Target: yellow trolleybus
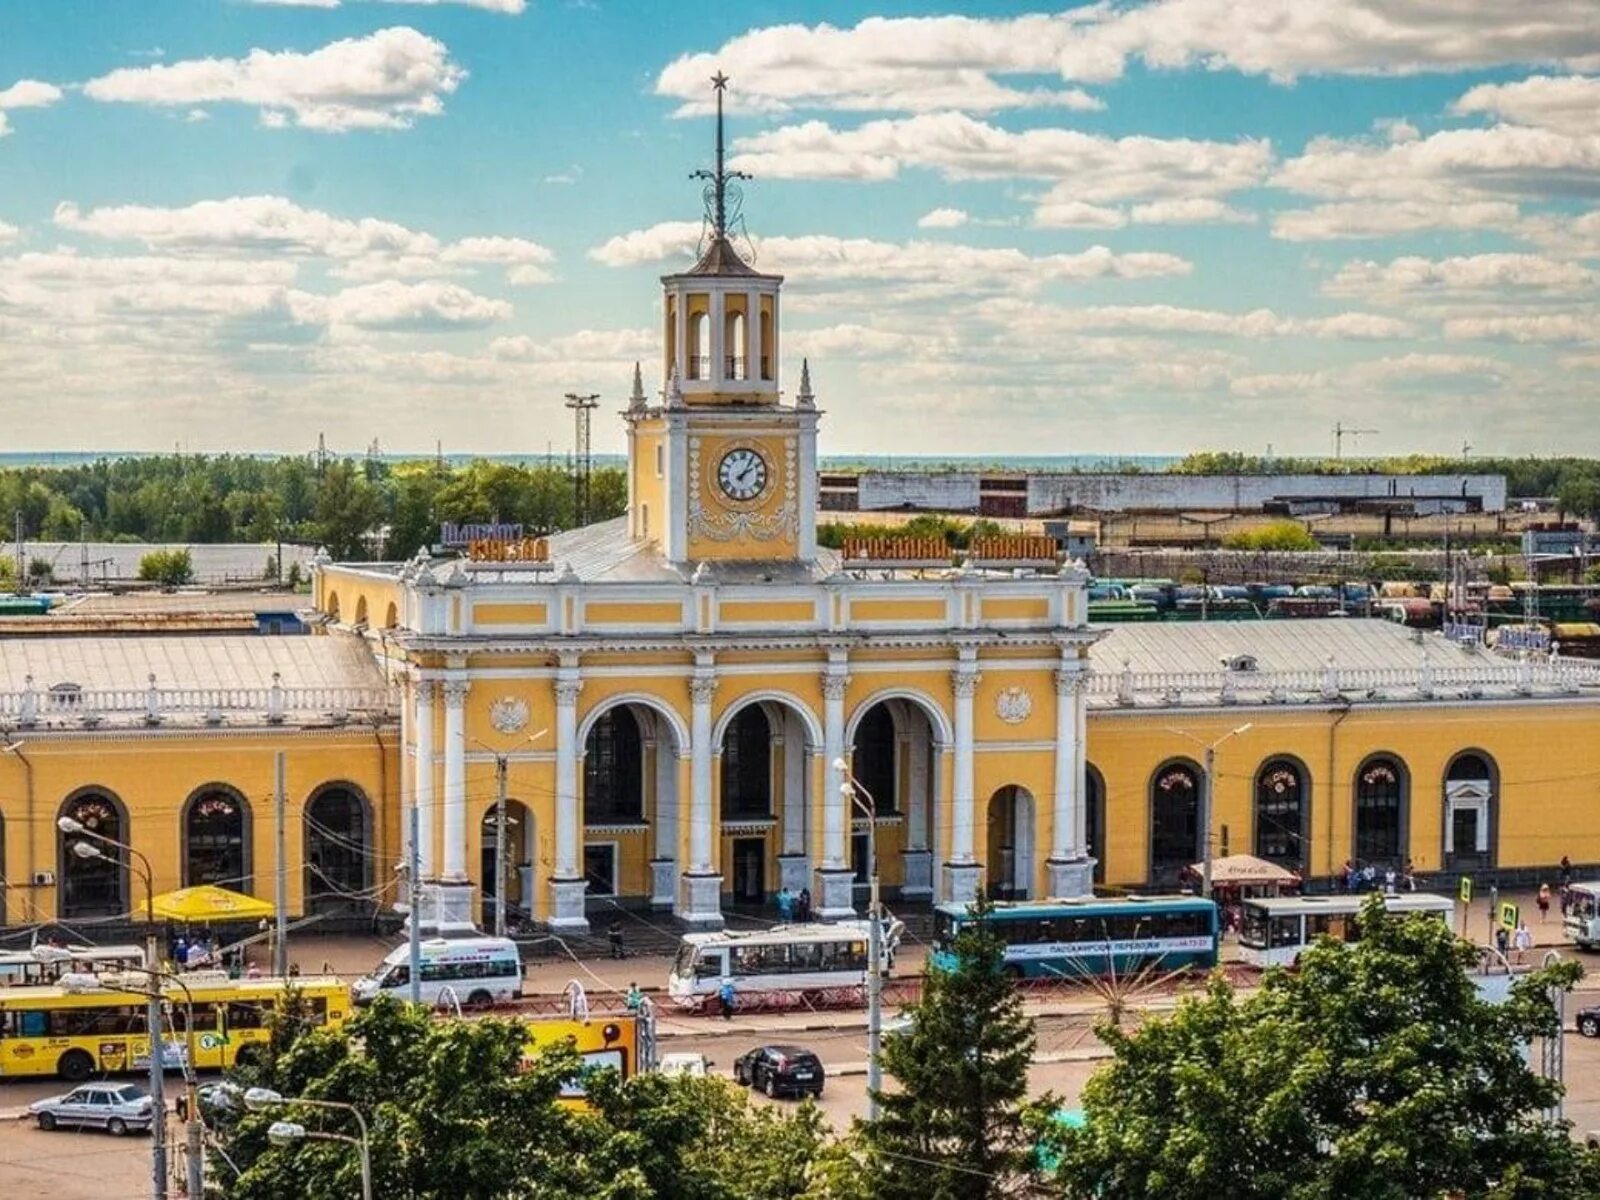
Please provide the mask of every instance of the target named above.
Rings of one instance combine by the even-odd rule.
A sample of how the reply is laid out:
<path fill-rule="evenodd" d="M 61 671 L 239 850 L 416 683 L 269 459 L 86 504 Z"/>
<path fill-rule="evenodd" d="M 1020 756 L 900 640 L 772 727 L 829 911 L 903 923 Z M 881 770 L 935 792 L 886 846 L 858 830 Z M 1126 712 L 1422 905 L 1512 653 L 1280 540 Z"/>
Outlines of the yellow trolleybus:
<path fill-rule="evenodd" d="M 118 991 L 110 980 L 107 987 L 80 990 L 41 986 L 0 991 L 0 1078 L 52 1075 L 77 1083 L 99 1073 L 148 1071 L 151 1051 L 147 1028 L 147 1001 L 140 992 Z M 268 1017 L 282 1005 L 291 987 L 298 992 L 313 1024 L 341 1025 L 350 1016 L 349 986 L 335 978 L 231 980 L 216 973 L 185 978 L 193 1001 L 195 1067 L 207 1070 L 225 1069 L 256 1052 L 269 1039 Z M 189 1011 L 184 990 L 170 982 L 164 985 L 166 1026 L 161 1059 L 168 1070 L 181 1068 L 187 1052 Z"/>

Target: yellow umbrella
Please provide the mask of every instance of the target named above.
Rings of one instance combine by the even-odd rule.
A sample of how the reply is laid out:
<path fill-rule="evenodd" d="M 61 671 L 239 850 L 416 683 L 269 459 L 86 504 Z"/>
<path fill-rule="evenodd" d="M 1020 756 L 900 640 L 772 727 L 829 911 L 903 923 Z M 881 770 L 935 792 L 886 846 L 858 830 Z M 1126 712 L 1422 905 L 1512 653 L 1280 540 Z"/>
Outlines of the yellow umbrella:
<path fill-rule="evenodd" d="M 271 902 L 211 885 L 198 885 L 155 896 L 152 901 L 154 918 L 196 922 L 258 919 L 275 915 L 275 907 Z"/>

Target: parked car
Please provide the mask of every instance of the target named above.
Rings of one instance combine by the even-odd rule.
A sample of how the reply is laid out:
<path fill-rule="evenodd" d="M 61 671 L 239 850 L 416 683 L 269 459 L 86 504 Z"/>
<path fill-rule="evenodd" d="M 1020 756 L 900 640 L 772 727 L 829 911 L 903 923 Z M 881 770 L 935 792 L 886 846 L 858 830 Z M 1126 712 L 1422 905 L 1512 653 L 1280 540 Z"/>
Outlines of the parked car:
<path fill-rule="evenodd" d="M 735 1061 L 733 1070 L 735 1083 L 762 1089 L 771 1098 L 782 1094 L 822 1096 L 826 1076 L 821 1061 L 814 1053 L 804 1048 L 791 1045 L 767 1045 L 750 1050 Z"/>
<path fill-rule="evenodd" d="M 116 1137 L 132 1131 L 149 1132 L 154 1121 L 154 1106 L 150 1097 L 135 1085 L 112 1083 L 92 1083 L 80 1086 L 65 1094 L 40 1100 L 29 1105 L 27 1112 L 36 1119 L 39 1128 L 48 1131 L 60 1127 L 99 1127 Z"/>
<path fill-rule="evenodd" d="M 1576 1019 L 1576 1027 L 1579 1033 L 1586 1037 L 1595 1038 L 1600 1036 L 1600 1004 L 1579 1009 Z"/>
<path fill-rule="evenodd" d="M 703 1054 L 692 1052 L 675 1052 L 662 1055 L 657 1066 L 658 1073 L 669 1076 L 682 1076 L 702 1078 L 707 1075 L 712 1064 Z"/>

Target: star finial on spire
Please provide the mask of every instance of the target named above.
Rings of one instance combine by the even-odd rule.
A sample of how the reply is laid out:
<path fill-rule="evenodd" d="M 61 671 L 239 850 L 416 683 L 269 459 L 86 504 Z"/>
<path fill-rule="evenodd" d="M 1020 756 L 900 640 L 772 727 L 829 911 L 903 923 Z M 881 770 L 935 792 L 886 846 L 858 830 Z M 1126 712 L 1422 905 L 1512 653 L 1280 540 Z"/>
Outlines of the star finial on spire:
<path fill-rule="evenodd" d="M 730 78 L 719 70 L 711 77 L 712 86 L 719 92 L 724 91 Z"/>
<path fill-rule="evenodd" d="M 726 169 L 723 106 L 723 97 L 730 79 L 719 70 L 710 78 L 716 95 L 716 148 L 715 169 L 711 171 L 700 170 L 693 173 L 692 178 L 705 179 L 711 182 L 711 215 L 713 226 L 713 237 L 720 239 L 725 237 L 727 228 L 727 185 L 730 180 L 750 178 L 745 173 Z"/>

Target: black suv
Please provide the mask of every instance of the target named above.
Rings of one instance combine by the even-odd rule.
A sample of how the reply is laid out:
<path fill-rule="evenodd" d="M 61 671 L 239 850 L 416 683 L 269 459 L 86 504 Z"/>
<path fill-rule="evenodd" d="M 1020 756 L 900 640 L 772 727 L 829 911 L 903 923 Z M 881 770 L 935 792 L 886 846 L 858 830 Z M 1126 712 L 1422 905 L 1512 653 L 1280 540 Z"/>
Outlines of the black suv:
<path fill-rule="evenodd" d="M 1590 1038 L 1600 1037 L 1600 1005 L 1584 1007 L 1578 1013 L 1576 1019 L 1576 1027 L 1579 1033 Z"/>
<path fill-rule="evenodd" d="M 824 1090 L 825 1075 L 822 1063 L 814 1053 L 804 1048 L 790 1045 L 767 1045 L 750 1050 L 736 1060 L 733 1069 L 734 1079 L 737 1084 L 761 1088 L 770 1098 L 785 1094 L 820 1097 Z"/>

